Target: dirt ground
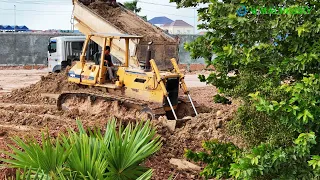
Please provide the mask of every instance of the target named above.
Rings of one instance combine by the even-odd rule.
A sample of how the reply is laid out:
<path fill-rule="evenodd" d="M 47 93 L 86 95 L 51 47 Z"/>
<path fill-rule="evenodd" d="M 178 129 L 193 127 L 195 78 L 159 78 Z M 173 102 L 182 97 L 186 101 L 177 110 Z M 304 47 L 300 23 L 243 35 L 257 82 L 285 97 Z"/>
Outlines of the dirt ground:
<path fill-rule="evenodd" d="M 0 96 L 8 93 L 15 89 L 23 88 L 36 83 L 37 82 L 41 79 L 41 76 L 44 76 L 48 74 L 48 70 L 46 69 L 37 70 L 35 69 L 31 70 L 7 69 L 0 70 Z M 205 87 L 206 83 L 199 82 L 198 77 L 198 73 L 202 74 L 202 73 L 203 72 L 194 72 L 186 74 L 186 82 L 189 88 L 190 87 Z M 203 74 L 208 74 L 208 72 L 204 72 Z"/>
<path fill-rule="evenodd" d="M 0 70 L 0 95 L 6 93 L 10 92 L 14 89 L 18 89 L 19 88 L 28 86 L 32 84 L 34 84 L 40 80 L 41 76 L 47 74 L 47 70 L 46 69 L 42 70 L 19 70 L 15 69 L 17 70 Z"/>
<path fill-rule="evenodd" d="M 68 82 L 65 73 L 47 75 L 44 71 L 33 70 L 31 71 L 0 71 L 0 85 L 4 88 L 2 97 L 0 97 L 0 149 L 5 150 L 9 150 L 7 145 L 13 143 L 10 137 L 17 136 L 24 138 L 28 136 L 34 136 L 39 138 L 40 132 L 48 128 L 51 136 L 55 137 L 61 132 L 66 132 L 66 128 L 71 128 L 76 129 L 75 119 L 80 118 L 85 126 L 93 126 L 104 127 L 109 118 L 114 117 L 126 121 L 133 121 L 138 118 L 143 118 L 145 115 L 132 109 L 121 107 L 115 102 L 107 102 L 99 101 L 89 105 L 86 101 L 78 102 L 81 108 L 77 110 L 65 111 L 58 111 L 56 105 L 56 100 L 40 95 L 44 93 L 60 93 L 67 90 L 80 90 L 79 86 Z M 158 134 L 162 136 L 163 147 L 160 151 L 146 161 L 145 165 L 154 169 L 154 174 L 153 179 L 167 179 L 172 173 L 176 180 L 189 179 L 201 179 L 198 175 L 199 171 L 185 170 L 179 170 L 173 165 L 169 164 L 170 158 L 179 158 L 183 159 L 184 149 L 201 150 L 201 144 L 202 140 L 218 139 L 221 141 L 230 141 L 241 146 L 241 141 L 227 135 L 224 128 L 226 123 L 231 119 L 233 114 L 236 109 L 237 105 L 222 105 L 213 103 L 212 98 L 217 92 L 216 88 L 197 82 L 197 74 L 186 76 L 187 82 L 190 87 L 191 95 L 195 101 L 199 103 L 201 107 L 206 107 L 211 108 L 210 112 L 200 114 L 184 124 L 178 124 L 176 131 L 171 131 L 161 123 L 165 117 L 159 118 L 154 124 L 157 129 Z M 4 179 L 13 172 L 9 169 L 0 169 L 0 179 Z M 5 157 L 3 153 L 0 157 Z M 76 102 L 68 102 L 71 104 Z M 88 92 L 94 90 L 87 90 Z"/>

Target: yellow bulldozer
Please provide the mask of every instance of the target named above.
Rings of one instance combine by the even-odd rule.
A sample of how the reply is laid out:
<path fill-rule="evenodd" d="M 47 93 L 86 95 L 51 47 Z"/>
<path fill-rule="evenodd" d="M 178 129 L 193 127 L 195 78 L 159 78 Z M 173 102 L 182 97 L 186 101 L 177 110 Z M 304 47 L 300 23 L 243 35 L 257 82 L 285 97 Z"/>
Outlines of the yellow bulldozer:
<path fill-rule="evenodd" d="M 136 52 L 137 44 L 144 36 L 132 35 L 126 33 L 122 33 L 109 22 L 82 4 L 77 0 L 73 0 L 74 8 L 73 16 L 78 22 L 77 27 L 86 37 L 80 59 L 68 72 L 68 81 L 81 85 L 101 89 L 105 93 L 88 93 L 87 91 L 79 92 L 66 92 L 59 95 L 58 100 L 58 110 L 68 109 L 68 99 L 78 98 L 93 101 L 100 99 L 108 101 L 118 101 L 120 104 L 129 108 L 133 108 L 149 115 L 149 119 L 156 119 L 157 117 L 166 115 L 168 120 L 182 120 L 190 119 L 190 117 L 198 115 L 197 108 L 197 103 L 192 100 L 184 79 L 184 74 L 181 73 L 177 64 L 176 59 L 172 58 L 171 61 L 173 69 L 170 71 L 159 71 L 155 60 L 151 58 L 151 50 L 152 42 L 150 42 L 146 53 L 145 62 L 142 67 L 135 56 L 130 56 L 130 52 Z M 108 67 L 105 63 L 105 51 L 107 46 L 111 48 L 111 54 L 122 62 L 115 66 L 115 71 L 114 73 L 115 81 L 108 80 Z M 100 62 L 92 62 L 86 58 L 86 54 L 90 41 L 95 41 L 101 48 Z M 137 22 L 145 22 L 138 18 Z M 181 93 L 185 93 L 183 97 Z"/>
<path fill-rule="evenodd" d="M 119 101 L 122 105 L 139 110 L 148 114 L 150 119 L 155 119 L 157 116 L 166 115 L 169 120 L 180 120 L 187 116 L 193 116 L 198 114 L 195 106 L 190 95 L 184 80 L 184 76 L 180 71 L 175 59 L 170 59 L 174 68 L 174 72 L 160 72 L 154 60 L 149 58 L 151 55 L 150 47 L 147 54 L 149 60 L 144 68 L 133 68 L 129 66 L 129 39 L 139 39 L 143 37 L 124 34 L 115 34 L 93 33 L 88 35 L 84 44 L 80 61 L 75 64 L 68 72 L 68 81 L 71 82 L 87 86 L 99 88 L 105 91 L 105 95 L 90 93 L 68 92 L 60 94 L 58 101 L 58 108 L 61 110 L 69 108 L 63 105 L 70 98 L 76 98 L 74 97 L 89 99 L 93 100 L 102 99 L 110 101 Z M 93 37 L 100 38 L 103 40 L 102 52 L 105 52 L 106 46 L 111 47 L 111 53 L 112 51 L 112 41 L 123 39 L 126 45 L 124 56 L 125 61 L 123 65 L 116 67 L 115 75 L 117 81 L 113 82 L 108 79 L 108 74 L 107 67 L 105 63 L 105 53 L 101 53 L 100 64 L 89 62 L 85 59 L 87 50 L 88 44 Z M 179 97 L 179 92 L 180 86 L 188 98 Z"/>

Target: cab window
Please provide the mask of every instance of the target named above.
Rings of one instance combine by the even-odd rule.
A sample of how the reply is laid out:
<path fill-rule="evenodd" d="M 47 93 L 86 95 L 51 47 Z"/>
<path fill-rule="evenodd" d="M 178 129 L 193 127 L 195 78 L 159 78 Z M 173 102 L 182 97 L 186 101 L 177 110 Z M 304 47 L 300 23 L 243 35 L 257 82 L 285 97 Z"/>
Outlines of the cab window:
<path fill-rule="evenodd" d="M 72 42 L 72 49 L 76 51 L 80 51 L 81 52 L 82 51 L 83 43 L 85 42 Z"/>
<path fill-rule="evenodd" d="M 50 53 L 55 53 L 57 50 L 57 45 L 56 41 L 51 41 L 48 47 L 49 54 Z"/>

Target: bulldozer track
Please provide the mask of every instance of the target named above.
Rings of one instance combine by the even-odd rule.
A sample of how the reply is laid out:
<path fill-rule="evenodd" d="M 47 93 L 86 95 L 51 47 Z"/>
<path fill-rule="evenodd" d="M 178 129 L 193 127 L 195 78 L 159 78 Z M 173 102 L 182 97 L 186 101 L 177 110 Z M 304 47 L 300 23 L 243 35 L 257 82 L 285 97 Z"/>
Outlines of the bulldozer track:
<path fill-rule="evenodd" d="M 45 118 L 50 118 L 56 120 L 60 120 L 73 122 L 75 120 L 65 118 L 60 116 L 47 114 L 30 113 L 24 112 L 19 112 L 12 110 L 1 110 L 0 108 L 0 113 L 7 115 L 10 113 L 15 115 L 16 116 L 32 116 L 37 117 L 42 119 Z"/>
<path fill-rule="evenodd" d="M 68 108 L 64 107 L 63 104 L 68 98 L 76 97 L 79 98 L 86 98 L 90 99 L 91 103 L 99 99 L 102 99 L 106 101 L 118 101 L 120 106 L 121 105 L 122 105 L 128 108 L 133 108 L 138 110 L 149 114 L 154 118 L 156 117 L 154 116 L 164 115 L 165 113 L 160 103 L 153 103 L 141 100 L 130 98 L 129 98 L 108 93 L 101 94 L 99 93 L 78 92 L 80 91 L 73 92 L 69 91 L 70 92 L 65 92 L 61 93 L 57 100 L 57 106 L 58 110 L 68 110 Z"/>
<path fill-rule="evenodd" d="M 73 97 L 85 99 L 89 99 L 91 103 L 95 103 L 94 102 L 99 99 L 102 99 L 106 101 L 118 101 L 120 106 L 121 105 L 122 105 L 128 108 L 132 108 L 136 109 L 141 112 L 147 113 L 153 119 L 157 118 L 157 117 L 166 115 L 166 112 L 163 107 L 161 103 L 157 103 L 149 102 L 132 98 L 125 97 L 113 94 L 107 93 L 81 92 L 83 91 L 68 91 L 70 92 L 65 92 L 61 93 L 57 100 L 57 106 L 58 110 L 68 110 L 68 108 L 63 106 L 64 102 L 68 99 Z M 179 101 L 185 104 L 189 104 L 190 102 L 185 98 L 179 97 Z M 190 107 L 191 109 L 191 105 L 190 103 Z"/>

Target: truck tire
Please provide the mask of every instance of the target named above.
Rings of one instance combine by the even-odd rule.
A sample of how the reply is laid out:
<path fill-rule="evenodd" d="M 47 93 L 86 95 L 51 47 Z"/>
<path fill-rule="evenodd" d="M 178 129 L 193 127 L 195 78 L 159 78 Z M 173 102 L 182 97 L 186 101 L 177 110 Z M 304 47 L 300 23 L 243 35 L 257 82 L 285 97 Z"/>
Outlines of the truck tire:
<path fill-rule="evenodd" d="M 62 61 L 61 64 L 61 70 L 62 70 L 66 69 L 68 65 L 68 61 Z"/>

